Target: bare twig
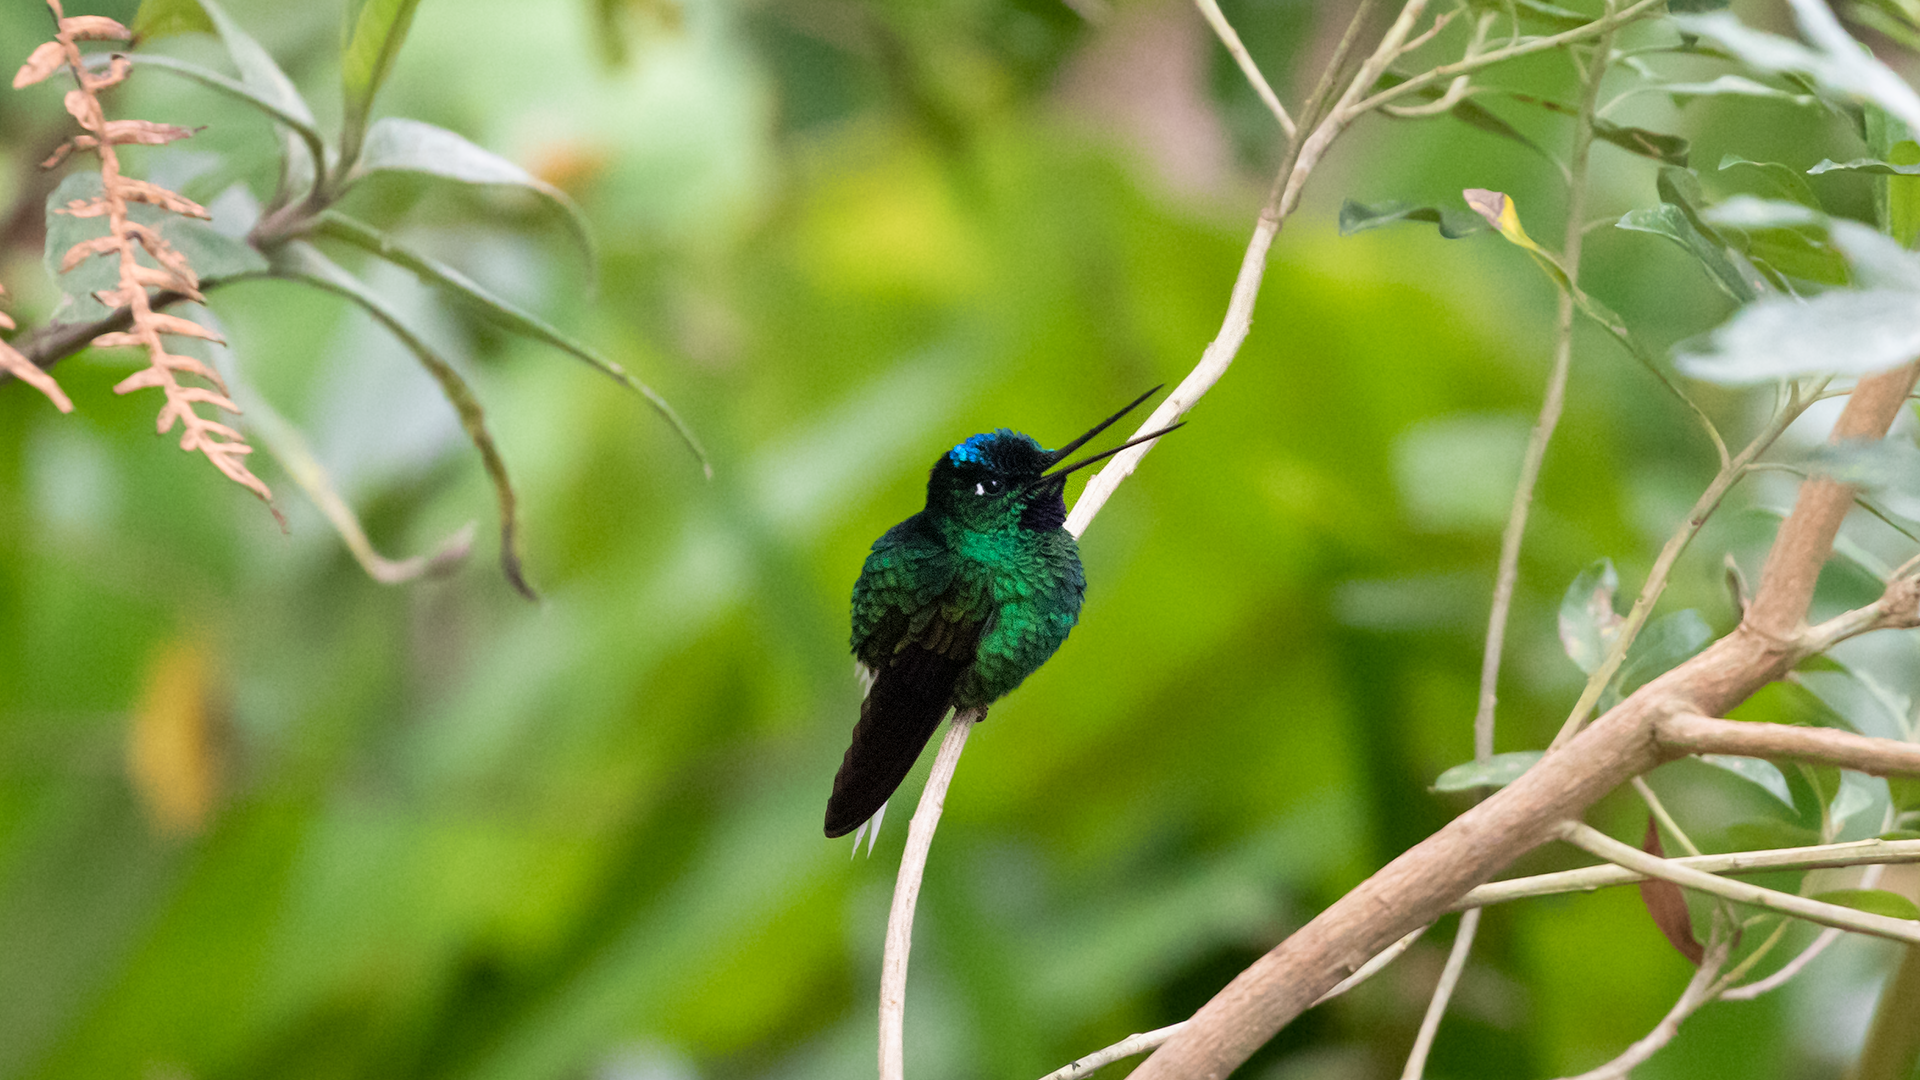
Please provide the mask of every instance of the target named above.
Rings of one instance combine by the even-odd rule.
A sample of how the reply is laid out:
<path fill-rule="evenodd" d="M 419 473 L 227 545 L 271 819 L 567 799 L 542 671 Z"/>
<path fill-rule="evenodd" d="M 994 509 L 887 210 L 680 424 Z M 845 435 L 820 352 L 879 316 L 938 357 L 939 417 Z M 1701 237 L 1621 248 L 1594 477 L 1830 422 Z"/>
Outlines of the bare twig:
<path fill-rule="evenodd" d="M 1479 907 L 1463 911 L 1454 942 L 1418 1031 L 1402 1074 L 1402 1080 L 1418 1080 L 1423 1075 L 1425 1064 L 1451 996 L 1463 973 L 1476 935 L 1480 914 Z"/>
<path fill-rule="evenodd" d="M 1709 874 L 1644 852 L 1577 821 L 1569 821 L 1558 831 L 1562 839 L 1598 857 L 1652 877 L 1739 903 L 1759 906 L 1813 922 L 1912 944 L 1920 944 L 1920 921 L 1893 918 L 1815 900 Z"/>
<path fill-rule="evenodd" d="M 1890 840 L 1870 839 L 1857 842 L 1670 858 L 1667 863 L 1711 874 L 1738 874 L 1811 869 L 1920 863 L 1920 840 Z M 1638 883 L 1648 876 L 1615 863 L 1491 883 L 1471 890 L 1455 905 L 1456 910 L 1542 896 L 1594 891 L 1601 888 Z"/>
<path fill-rule="evenodd" d="M 1216 0 L 1195 0 L 1196 5 L 1265 105 L 1275 117 L 1287 139 L 1294 139 L 1297 131 L 1295 123 L 1256 65 L 1236 32 L 1220 9 Z"/>
<path fill-rule="evenodd" d="M 879 1073 L 881 1080 L 904 1080 L 903 1039 L 905 989 L 913 918 L 931 842 L 944 806 L 945 796 L 972 726 L 985 716 L 985 709 L 961 711 L 952 718 L 910 825 L 891 906 L 885 941 L 879 1005 Z"/>

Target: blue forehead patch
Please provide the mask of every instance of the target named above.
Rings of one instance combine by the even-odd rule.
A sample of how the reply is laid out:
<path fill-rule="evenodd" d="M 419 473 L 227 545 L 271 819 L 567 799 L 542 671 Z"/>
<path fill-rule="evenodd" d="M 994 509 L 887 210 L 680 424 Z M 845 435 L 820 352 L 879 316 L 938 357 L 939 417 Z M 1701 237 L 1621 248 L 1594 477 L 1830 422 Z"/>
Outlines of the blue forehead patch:
<path fill-rule="evenodd" d="M 974 435 L 954 446 L 946 455 L 946 462 L 953 467 L 984 468 L 1007 473 L 1040 473 L 1051 463 L 1047 453 L 1032 437 L 1004 428 Z"/>

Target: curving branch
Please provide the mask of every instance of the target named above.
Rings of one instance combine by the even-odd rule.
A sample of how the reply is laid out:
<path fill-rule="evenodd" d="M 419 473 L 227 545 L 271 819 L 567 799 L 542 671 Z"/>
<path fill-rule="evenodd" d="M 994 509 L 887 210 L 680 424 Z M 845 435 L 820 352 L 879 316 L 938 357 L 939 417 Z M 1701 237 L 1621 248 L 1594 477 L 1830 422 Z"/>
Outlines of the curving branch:
<path fill-rule="evenodd" d="M 1823 763 L 1877 776 L 1920 775 L 1920 745 L 1904 741 L 1865 736 L 1837 729 L 1719 719 L 1683 712 L 1660 718 L 1654 726 L 1654 738 L 1668 751 L 1677 754 L 1721 754 L 1762 758 L 1783 758 Z"/>

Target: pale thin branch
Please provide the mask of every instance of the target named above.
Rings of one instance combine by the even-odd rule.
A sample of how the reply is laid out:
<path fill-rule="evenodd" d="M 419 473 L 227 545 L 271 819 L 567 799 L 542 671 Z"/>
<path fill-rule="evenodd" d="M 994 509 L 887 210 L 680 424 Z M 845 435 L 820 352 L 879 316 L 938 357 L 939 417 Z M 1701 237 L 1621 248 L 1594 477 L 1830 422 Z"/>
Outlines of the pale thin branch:
<path fill-rule="evenodd" d="M 1920 863 L 1920 840 L 1891 840 L 1871 839 L 1845 843 L 1671 858 L 1667 863 L 1711 874 L 1733 874 Z M 1602 888 L 1639 883 L 1649 876 L 1617 864 L 1602 865 L 1490 883 L 1471 890 L 1455 906 L 1456 910 L 1551 895 L 1595 891 Z"/>
<path fill-rule="evenodd" d="M 1736 902 L 1759 906 L 1827 926 L 1833 926 L 1909 944 L 1920 944 L 1920 921 L 1891 918 L 1715 876 L 1651 854 L 1614 839 L 1580 822 L 1568 821 L 1559 829 L 1560 838 L 1596 856 L 1656 879 Z"/>
<path fill-rule="evenodd" d="M 879 1008 L 879 1073 L 881 1080 L 904 1080 L 903 1047 L 904 1001 L 913 918 L 931 842 L 943 809 L 946 793 L 972 726 L 985 716 L 985 709 L 956 712 L 939 748 L 921 798 L 910 825 L 893 896 L 885 938 Z"/>
<path fill-rule="evenodd" d="M 1182 1021 L 1149 1032 L 1132 1035 L 1119 1042 L 1085 1056 L 1045 1076 L 1040 1080 L 1072 1080 L 1119 1060 L 1157 1047 L 1185 1027 L 1189 1021 Z M 1316 1007 L 1340 996 L 1368 980 L 1405 952 L 1430 928 L 1430 924 L 1415 929 L 1375 956 L 1325 993 L 1312 1004 Z"/>
<path fill-rule="evenodd" d="M 1619 669 L 1634 638 L 1647 621 L 1676 562 L 1728 492 L 1760 454 L 1765 452 L 1805 409 L 1809 402 L 1794 396 L 1777 409 L 1761 432 L 1738 454 L 1724 464 L 1691 509 L 1686 519 L 1663 546 L 1603 662 L 1592 674 L 1551 747 L 1558 748 L 1580 730 L 1587 717 Z"/>
<path fill-rule="evenodd" d="M 1076 1060 L 1044 1076 L 1040 1080 L 1075 1080 L 1122 1059 L 1142 1053 L 1159 1046 L 1185 1025 L 1187 1020 L 1143 1033 L 1139 1033 Z"/>
<path fill-rule="evenodd" d="M 1217 36 L 1268 109 L 1274 116 L 1288 140 L 1295 139 L 1297 129 L 1294 121 L 1256 65 L 1248 51 L 1215 0 L 1195 0 L 1196 5 Z"/>
<path fill-rule="evenodd" d="M 1567 1080 L 1620 1080 L 1673 1040 L 1682 1023 L 1701 1007 L 1716 998 L 1717 982 L 1731 951 L 1734 935 L 1724 929 L 1718 919 L 1702 963 L 1676 1003 L 1654 1029 L 1609 1063 Z"/>
<path fill-rule="evenodd" d="M 1429 1054 L 1452 994 L 1464 971 L 1477 931 L 1480 915 L 1479 907 L 1463 911 L 1454 942 L 1418 1031 L 1402 1074 L 1402 1080 L 1420 1080 Z"/>
<path fill-rule="evenodd" d="M 1354 102 L 1350 112 L 1358 115 L 1437 83 L 1522 56 L 1558 49 L 1566 45 L 1583 41 L 1660 12 L 1667 0 L 1639 0 L 1630 6 L 1581 26 L 1551 36 L 1535 38 L 1449 64 L 1441 65 Z"/>
<path fill-rule="evenodd" d="M 1664 747 L 1675 752 L 1691 754 L 1708 753 L 1764 758 L 1782 758 L 1825 763 L 1877 776 L 1920 775 L 1920 745 L 1904 741 L 1864 736 L 1836 729 L 1720 719 L 1681 712 L 1661 719 L 1654 727 L 1655 739 Z"/>

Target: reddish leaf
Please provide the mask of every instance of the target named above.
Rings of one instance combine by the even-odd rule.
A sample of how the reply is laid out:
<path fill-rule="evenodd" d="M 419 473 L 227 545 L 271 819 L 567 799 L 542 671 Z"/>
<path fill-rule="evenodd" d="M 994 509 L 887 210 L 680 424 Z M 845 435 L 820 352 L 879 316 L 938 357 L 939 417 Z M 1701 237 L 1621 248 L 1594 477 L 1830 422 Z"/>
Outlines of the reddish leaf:
<path fill-rule="evenodd" d="M 1702 961 L 1705 951 L 1694 937 L 1689 912 L 1681 888 L 1673 883 L 1657 879 L 1648 879 L 1639 885 L 1640 894 L 1649 915 L 1674 947 L 1697 967 Z M 1650 816 L 1642 850 L 1657 857 L 1665 858 L 1655 822 Z"/>

